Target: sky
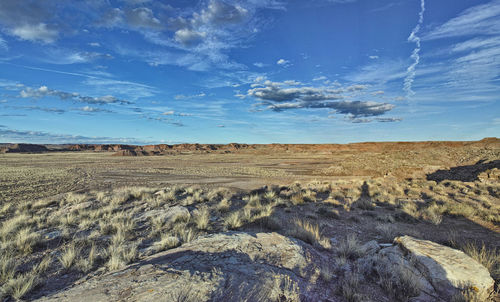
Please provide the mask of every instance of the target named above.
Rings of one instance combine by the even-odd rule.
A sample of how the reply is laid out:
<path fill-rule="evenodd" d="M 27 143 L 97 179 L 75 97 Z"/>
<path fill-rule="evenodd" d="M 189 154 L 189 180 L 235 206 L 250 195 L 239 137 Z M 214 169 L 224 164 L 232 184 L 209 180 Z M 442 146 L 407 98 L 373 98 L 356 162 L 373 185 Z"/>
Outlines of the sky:
<path fill-rule="evenodd" d="M 139 144 L 168 143 L 343 143 L 369 141 L 477 140 L 500 135 L 500 0 L 311 0 L 307 1 L 255 0 L 207 0 L 197 1 L 175 0 L 98 0 L 76 1 L 52 0 L 0 0 L 0 142 L 59 143 L 116 143 Z"/>

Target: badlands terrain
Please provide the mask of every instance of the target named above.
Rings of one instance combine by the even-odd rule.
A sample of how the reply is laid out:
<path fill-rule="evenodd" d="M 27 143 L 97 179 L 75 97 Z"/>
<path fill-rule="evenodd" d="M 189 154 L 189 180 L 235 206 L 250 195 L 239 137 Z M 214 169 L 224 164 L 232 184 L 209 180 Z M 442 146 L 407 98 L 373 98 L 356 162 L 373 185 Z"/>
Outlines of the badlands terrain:
<path fill-rule="evenodd" d="M 364 143 L 344 145 L 206 145 L 194 144 L 142 146 L 116 145 L 46 145 L 4 144 L 0 146 L 0 301 L 392 301 L 499 301 L 500 271 L 500 139 L 488 138 L 473 142 Z"/>

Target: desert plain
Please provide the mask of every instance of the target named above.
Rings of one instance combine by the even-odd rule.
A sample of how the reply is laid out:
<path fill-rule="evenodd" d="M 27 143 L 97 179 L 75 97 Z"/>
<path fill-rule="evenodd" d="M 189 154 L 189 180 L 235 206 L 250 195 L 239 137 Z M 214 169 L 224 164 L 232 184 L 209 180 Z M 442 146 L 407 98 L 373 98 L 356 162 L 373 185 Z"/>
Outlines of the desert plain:
<path fill-rule="evenodd" d="M 408 301 L 499 301 L 500 269 L 500 139 L 488 138 L 472 142 L 363 143 L 343 145 L 226 145 L 124 146 L 69 145 L 57 146 L 3 145 L 0 162 L 0 301 Z"/>

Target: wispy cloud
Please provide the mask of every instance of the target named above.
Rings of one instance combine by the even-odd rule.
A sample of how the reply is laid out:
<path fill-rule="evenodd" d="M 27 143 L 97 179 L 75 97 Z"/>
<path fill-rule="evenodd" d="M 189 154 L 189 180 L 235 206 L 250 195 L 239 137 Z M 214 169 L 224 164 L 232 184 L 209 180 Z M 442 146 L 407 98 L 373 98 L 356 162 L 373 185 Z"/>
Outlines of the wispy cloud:
<path fill-rule="evenodd" d="M 416 46 L 412 53 L 411 58 L 415 61 L 407 68 L 407 74 L 404 81 L 404 89 L 407 95 L 408 99 L 416 93 L 412 89 L 412 85 L 414 81 L 416 72 L 415 70 L 420 61 L 421 41 L 420 37 L 418 35 L 419 32 L 424 20 L 425 4 L 425 0 L 421 0 L 420 6 L 420 10 L 418 22 L 408 38 L 408 41 L 413 42 L 417 45 Z"/>
<path fill-rule="evenodd" d="M 179 100 L 187 100 L 197 98 L 201 98 L 206 96 L 207 95 L 203 92 L 200 93 L 191 95 L 186 95 L 180 94 L 175 96 L 174 99 Z"/>
<path fill-rule="evenodd" d="M 0 126 L 0 140 L 4 142 L 13 142 L 11 143 L 20 142 L 43 143 L 95 143 L 100 144 L 111 143 L 134 144 L 144 144 L 151 143 L 151 141 L 144 140 L 133 138 L 118 138 L 102 136 L 89 136 L 77 135 L 61 134 L 41 131 L 25 130 L 12 129 L 4 126 Z"/>
<path fill-rule="evenodd" d="M 4 40 L 2 36 L 0 36 L 0 49 L 7 50 L 8 50 L 8 46 L 6 41 Z"/>
<path fill-rule="evenodd" d="M 111 95 L 107 95 L 99 97 L 94 97 L 82 95 L 78 93 L 72 92 L 66 92 L 58 90 L 50 89 L 46 86 L 41 86 L 38 88 L 25 87 L 20 91 L 19 96 L 23 98 L 41 98 L 45 97 L 50 96 L 56 97 L 62 100 L 70 100 L 78 102 L 93 104 L 109 104 L 114 103 L 127 104 L 131 104 L 131 102 L 121 99 L 115 97 Z"/>
<path fill-rule="evenodd" d="M 423 36 L 424 40 L 440 39 L 460 36 L 481 35 L 497 35 L 500 31 L 500 0 L 493 0 L 491 2 L 474 6 L 466 10 L 456 17 L 435 28 Z"/>

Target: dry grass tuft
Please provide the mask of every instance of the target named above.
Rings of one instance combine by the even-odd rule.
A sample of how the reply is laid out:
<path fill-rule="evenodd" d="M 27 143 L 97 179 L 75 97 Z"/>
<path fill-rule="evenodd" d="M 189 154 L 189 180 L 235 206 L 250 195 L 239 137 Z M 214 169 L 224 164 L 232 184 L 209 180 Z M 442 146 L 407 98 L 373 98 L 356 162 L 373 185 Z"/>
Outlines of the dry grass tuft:
<path fill-rule="evenodd" d="M 31 272 L 29 272 L 24 274 L 20 274 L 15 277 L 8 280 L 4 285 L 3 290 L 8 296 L 12 296 L 14 299 L 19 300 L 25 296 L 37 285 L 38 281 L 38 276 Z"/>
<path fill-rule="evenodd" d="M 327 238 L 323 238 L 320 233 L 318 224 L 313 224 L 305 220 L 295 219 L 294 221 L 294 225 L 289 232 L 289 235 L 296 238 L 308 243 L 312 245 L 316 245 L 317 244 L 326 249 L 332 248 L 330 242 Z"/>
<path fill-rule="evenodd" d="M 227 216 L 224 219 L 225 224 L 229 229 L 233 230 L 238 228 L 242 226 L 243 225 L 243 221 L 241 216 L 239 212 L 234 212 L 232 213 L 231 213 Z"/>
<path fill-rule="evenodd" d="M 201 230 L 205 230 L 208 228 L 210 220 L 210 213 L 209 208 L 205 206 L 195 211 L 194 216 L 194 220 L 198 229 Z"/>
<path fill-rule="evenodd" d="M 335 249 L 340 256 L 344 258 L 351 259 L 356 259 L 361 257 L 364 255 L 365 251 L 355 234 L 349 234 L 345 239 L 341 240 L 335 248 Z"/>
<path fill-rule="evenodd" d="M 156 242 L 155 243 L 155 247 L 158 252 L 173 248 L 174 248 L 180 245 L 181 243 L 178 237 L 169 235 L 168 234 L 166 235 L 162 235 L 161 240 Z"/>
<path fill-rule="evenodd" d="M 484 243 L 480 246 L 472 243 L 468 243 L 461 248 L 464 252 L 487 268 L 490 273 L 495 280 L 500 280 L 500 252 L 496 249 L 488 249 L 484 244 Z"/>
<path fill-rule="evenodd" d="M 359 275 L 355 273 L 348 273 L 345 277 L 341 282 L 339 288 L 339 293 L 349 302 L 358 302 L 365 301 L 365 297 L 360 293 L 360 284 L 361 280 Z"/>
<path fill-rule="evenodd" d="M 58 258 L 60 262 L 65 269 L 70 269 L 75 263 L 75 261 L 77 256 L 77 252 L 74 245 L 72 244 L 70 245 L 64 249 L 60 257 Z"/>

